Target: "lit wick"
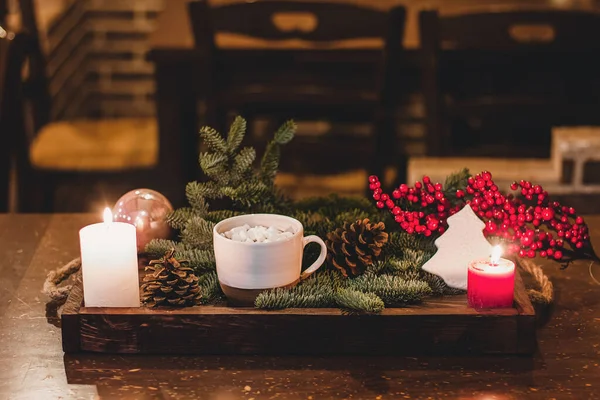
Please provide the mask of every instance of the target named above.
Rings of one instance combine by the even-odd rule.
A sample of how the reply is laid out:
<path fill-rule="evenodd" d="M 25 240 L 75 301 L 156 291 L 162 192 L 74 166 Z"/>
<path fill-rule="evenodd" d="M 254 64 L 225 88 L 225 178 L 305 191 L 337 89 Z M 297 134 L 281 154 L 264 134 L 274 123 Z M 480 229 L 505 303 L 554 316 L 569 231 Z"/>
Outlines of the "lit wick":
<path fill-rule="evenodd" d="M 103 220 L 105 224 L 109 224 L 113 222 L 113 218 L 111 209 L 108 207 L 107 206 L 104 210 L 103 215 Z"/>
<path fill-rule="evenodd" d="M 492 251 L 492 253 L 490 259 L 490 265 L 497 266 L 499 263 L 502 253 L 502 249 L 500 245 L 495 245 Z"/>

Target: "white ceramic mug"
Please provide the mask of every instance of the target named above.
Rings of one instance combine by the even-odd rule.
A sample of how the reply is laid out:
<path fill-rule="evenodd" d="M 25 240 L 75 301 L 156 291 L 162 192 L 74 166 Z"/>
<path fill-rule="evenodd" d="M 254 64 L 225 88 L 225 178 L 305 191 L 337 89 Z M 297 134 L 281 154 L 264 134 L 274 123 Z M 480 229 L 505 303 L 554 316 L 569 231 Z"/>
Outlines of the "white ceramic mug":
<path fill-rule="evenodd" d="M 327 254 L 327 248 L 322 239 L 314 235 L 303 237 L 303 225 L 297 220 L 287 216 L 272 214 L 247 214 L 226 219 L 214 225 L 213 234 L 213 239 L 217 273 L 221 286 L 225 285 L 232 288 L 243 289 L 267 289 L 291 285 L 295 283 L 301 278 L 301 270 L 304 247 L 311 242 L 318 243 L 321 247 L 321 252 L 317 260 L 302 273 L 302 278 L 307 277 L 318 269 L 323 263 Z M 291 237 L 284 240 L 264 243 L 258 242 L 254 243 L 233 241 L 220 234 L 245 224 L 252 227 L 260 225 L 268 227 L 272 226 L 284 230 L 291 226 L 294 233 Z"/>

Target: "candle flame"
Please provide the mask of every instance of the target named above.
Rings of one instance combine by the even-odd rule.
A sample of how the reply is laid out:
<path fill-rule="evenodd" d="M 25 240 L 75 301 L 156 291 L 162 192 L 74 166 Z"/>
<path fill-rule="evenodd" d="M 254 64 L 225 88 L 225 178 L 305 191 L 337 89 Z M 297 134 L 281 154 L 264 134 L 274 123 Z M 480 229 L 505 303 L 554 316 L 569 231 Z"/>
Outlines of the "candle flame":
<path fill-rule="evenodd" d="M 112 212 L 110 208 L 108 207 L 107 207 L 104 209 L 103 216 L 104 223 L 111 223 L 113 220 Z"/>
<path fill-rule="evenodd" d="M 490 263 L 493 265 L 497 265 L 502 255 L 502 249 L 500 245 L 497 245 L 493 248 L 490 260 Z"/>

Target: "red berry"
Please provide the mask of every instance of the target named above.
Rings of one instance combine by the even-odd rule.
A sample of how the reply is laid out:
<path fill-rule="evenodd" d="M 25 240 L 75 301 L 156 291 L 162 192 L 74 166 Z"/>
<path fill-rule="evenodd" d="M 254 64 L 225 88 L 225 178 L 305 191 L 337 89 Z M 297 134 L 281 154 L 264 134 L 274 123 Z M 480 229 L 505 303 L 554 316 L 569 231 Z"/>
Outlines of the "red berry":
<path fill-rule="evenodd" d="M 510 189 L 512 190 L 516 190 L 518 188 L 518 184 L 515 182 L 514 182 L 510 185 Z"/>
<path fill-rule="evenodd" d="M 546 208 L 542 211 L 541 215 L 543 220 L 548 221 L 553 219 L 555 214 L 554 210 L 550 208 Z"/>
<path fill-rule="evenodd" d="M 554 252 L 554 257 L 556 260 L 560 260 L 561 259 L 563 255 L 561 251 L 559 250 Z"/>
<path fill-rule="evenodd" d="M 374 183 L 378 181 L 379 180 L 377 176 L 373 175 L 371 175 L 370 177 L 369 175 L 369 179 L 368 177 L 370 183 Z"/>
<path fill-rule="evenodd" d="M 456 193 L 456 197 L 459 198 L 463 198 L 465 196 L 465 192 L 462 190 L 457 190 Z"/>
<path fill-rule="evenodd" d="M 392 192 L 392 197 L 396 199 L 399 199 L 401 197 L 401 193 L 400 190 L 397 189 Z"/>
<path fill-rule="evenodd" d="M 373 199 L 377 201 L 379 201 L 381 197 L 380 194 L 376 193 L 373 194 Z"/>
<path fill-rule="evenodd" d="M 393 201 L 394 200 L 389 199 L 387 201 L 386 199 L 386 203 L 385 201 L 387 207 L 391 209 L 394 208 L 395 204 Z"/>
<path fill-rule="evenodd" d="M 381 201 L 377 201 L 376 203 L 376 207 L 382 209 L 384 207 L 384 203 Z"/>
<path fill-rule="evenodd" d="M 423 179 L 423 183 L 428 184 L 431 182 L 430 177 L 426 176 L 424 176 Z"/>
<path fill-rule="evenodd" d="M 383 201 L 387 201 L 389 199 L 389 195 L 384 193 L 384 194 L 381 195 L 381 200 Z"/>
<path fill-rule="evenodd" d="M 579 216 L 575 219 L 575 223 L 578 225 L 583 225 L 584 223 L 584 219 L 580 216 Z"/>

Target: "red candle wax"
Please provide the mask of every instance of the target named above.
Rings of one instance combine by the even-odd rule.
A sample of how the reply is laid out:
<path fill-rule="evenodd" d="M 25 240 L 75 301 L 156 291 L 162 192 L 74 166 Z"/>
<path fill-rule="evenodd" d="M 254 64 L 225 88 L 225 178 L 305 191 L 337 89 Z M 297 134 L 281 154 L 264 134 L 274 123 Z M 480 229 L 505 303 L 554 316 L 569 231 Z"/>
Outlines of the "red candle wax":
<path fill-rule="evenodd" d="M 488 260 L 477 260 L 470 263 L 468 269 L 467 295 L 468 299 L 468 305 L 473 308 L 509 308 L 513 306 L 515 265 L 512 261 L 501 258 L 495 264 Z"/>

